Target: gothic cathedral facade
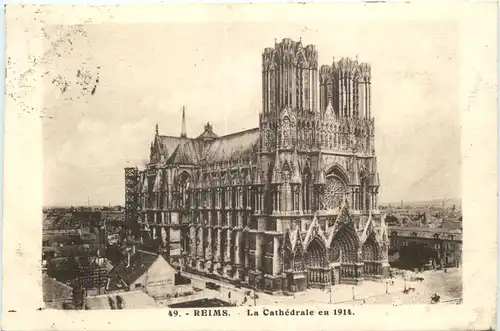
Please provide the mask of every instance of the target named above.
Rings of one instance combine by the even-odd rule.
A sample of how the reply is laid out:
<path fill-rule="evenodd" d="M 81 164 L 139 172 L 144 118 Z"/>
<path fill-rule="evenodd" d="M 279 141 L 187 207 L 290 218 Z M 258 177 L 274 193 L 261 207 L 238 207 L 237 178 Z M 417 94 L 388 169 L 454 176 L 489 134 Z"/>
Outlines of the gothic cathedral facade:
<path fill-rule="evenodd" d="M 261 290 L 295 292 L 311 287 L 323 288 L 340 283 L 358 284 L 365 279 L 382 279 L 388 276 L 388 234 L 384 219 L 378 210 L 377 197 L 380 185 L 374 143 L 374 123 L 371 106 L 371 67 L 367 64 L 346 58 L 318 68 L 318 53 L 314 45 L 303 46 L 301 41 L 284 39 L 272 48 L 266 48 L 262 55 L 262 104 L 258 128 L 218 137 L 209 123 L 197 138 L 187 138 L 183 111 L 181 136 L 161 136 L 157 129 L 150 148 L 150 161 L 144 169 L 126 168 L 126 221 L 142 238 L 156 243 L 159 251 L 173 264 L 192 272 L 230 281 L 241 282 Z"/>

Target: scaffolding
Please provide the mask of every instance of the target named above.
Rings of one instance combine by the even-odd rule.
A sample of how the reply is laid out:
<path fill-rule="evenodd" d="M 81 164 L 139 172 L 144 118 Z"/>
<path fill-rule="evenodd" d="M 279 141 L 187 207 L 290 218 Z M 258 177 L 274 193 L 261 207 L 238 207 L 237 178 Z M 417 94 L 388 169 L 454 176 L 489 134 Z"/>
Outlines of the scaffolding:
<path fill-rule="evenodd" d="M 138 220 L 138 181 L 139 173 L 138 168 L 134 167 L 125 168 L 125 223 L 128 228 L 135 234 L 139 229 Z"/>

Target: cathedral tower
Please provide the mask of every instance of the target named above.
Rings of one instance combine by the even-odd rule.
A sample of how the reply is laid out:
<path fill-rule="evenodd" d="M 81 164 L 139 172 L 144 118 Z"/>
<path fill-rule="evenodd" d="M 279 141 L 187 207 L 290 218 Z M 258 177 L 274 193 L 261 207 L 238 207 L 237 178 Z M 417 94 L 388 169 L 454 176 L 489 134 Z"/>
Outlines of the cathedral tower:
<path fill-rule="evenodd" d="M 313 111 L 317 109 L 318 54 L 314 45 L 303 46 L 301 41 L 295 42 L 288 38 L 284 38 L 280 43 L 275 42 L 275 48 L 266 48 L 262 55 L 262 68 L 263 110 L 264 114 L 273 113 L 278 113 L 286 108 L 297 110 L 302 110 Z"/>
<path fill-rule="evenodd" d="M 348 58 L 343 58 L 339 61 L 334 60 L 331 66 L 325 65 L 321 66 L 320 73 L 320 111 L 325 112 L 330 104 L 333 111 L 336 116 L 368 119 L 371 117 L 371 68 L 369 64 L 365 63 L 358 63 L 358 60 L 352 60 Z"/>

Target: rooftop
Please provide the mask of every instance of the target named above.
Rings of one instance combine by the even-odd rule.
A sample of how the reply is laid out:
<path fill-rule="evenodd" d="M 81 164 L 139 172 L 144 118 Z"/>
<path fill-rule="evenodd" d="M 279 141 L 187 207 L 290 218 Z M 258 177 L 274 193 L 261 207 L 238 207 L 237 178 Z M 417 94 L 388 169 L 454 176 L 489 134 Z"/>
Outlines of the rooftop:
<path fill-rule="evenodd" d="M 157 254 L 140 250 L 137 250 L 134 254 L 130 254 L 130 265 L 129 263 L 128 256 L 120 263 L 116 266 L 109 272 L 109 276 L 113 278 L 119 277 L 128 284 L 131 284 L 135 281 L 146 272 L 157 259 L 160 256 Z"/>
<path fill-rule="evenodd" d="M 72 298 L 72 289 L 71 287 L 48 276 L 44 274 L 42 276 L 43 285 L 42 283 L 43 289 L 43 298 L 44 302 L 59 300 L 64 300 Z"/>
<path fill-rule="evenodd" d="M 241 160 L 247 161 L 251 158 L 252 153 L 258 142 L 260 136 L 259 129 L 255 128 L 222 136 L 216 135 L 213 131 L 212 124 L 206 123 L 204 132 L 196 138 L 179 137 L 159 135 L 155 135 L 155 139 L 152 145 L 152 155 L 157 155 L 167 164 L 185 164 L 183 165 L 197 164 L 201 162 L 214 163 Z"/>

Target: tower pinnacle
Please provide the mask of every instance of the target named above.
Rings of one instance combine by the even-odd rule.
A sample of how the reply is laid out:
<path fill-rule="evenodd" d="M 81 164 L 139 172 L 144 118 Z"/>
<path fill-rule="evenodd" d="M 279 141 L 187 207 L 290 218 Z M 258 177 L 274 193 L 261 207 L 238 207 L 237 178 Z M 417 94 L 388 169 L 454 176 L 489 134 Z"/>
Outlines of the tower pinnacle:
<path fill-rule="evenodd" d="M 181 137 L 184 138 L 188 135 L 186 135 L 186 131 L 185 114 L 185 108 L 183 105 L 182 120 L 181 133 Z"/>

